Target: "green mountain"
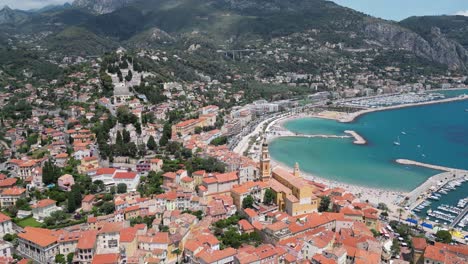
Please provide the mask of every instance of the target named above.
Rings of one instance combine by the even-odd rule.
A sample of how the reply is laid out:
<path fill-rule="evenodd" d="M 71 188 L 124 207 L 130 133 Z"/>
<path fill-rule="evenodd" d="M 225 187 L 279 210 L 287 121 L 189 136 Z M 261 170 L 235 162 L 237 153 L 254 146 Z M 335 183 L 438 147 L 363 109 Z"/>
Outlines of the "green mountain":
<path fill-rule="evenodd" d="M 378 19 L 325 0 L 76 0 L 71 8 L 36 14 L 10 28 L 9 34 L 20 32 L 31 34 L 39 32 L 48 32 L 49 36 L 43 42 L 45 46 L 57 52 L 76 54 L 94 54 L 118 44 L 131 47 L 149 47 L 170 42 L 179 47 L 187 49 L 193 45 L 201 44 L 205 52 L 215 58 L 214 51 L 222 49 L 241 49 L 258 48 L 262 45 L 267 45 L 278 38 L 295 36 L 293 46 L 310 42 L 305 36 L 322 45 L 336 45 L 348 49 L 393 51 L 418 56 L 418 61 L 427 61 L 427 64 L 442 64 L 454 70 L 466 70 L 468 63 L 468 56 L 466 35 L 467 19 L 460 17 L 434 17 L 429 19 L 430 23 L 422 18 L 410 18 L 400 23 Z M 336 57 L 330 54 L 324 55 L 317 51 L 312 51 L 315 60 L 322 60 L 324 56 Z M 69 44 L 76 40 L 80 45 Z M 87 47 L 84 51 L 79 47 Z"/>
<path fill-rule="evenodd" d="M 72 55 L 79 55 L 83 56 L 90 55 L 100 55 L 107 51 L 118 47 L 118 44 L 112 40 L 101 37 L 83 28 L 72 26 L 74 27 L 69 27 L 59 33 L 46 38 L 42 41 L 42 45 L 48 48 L 51 52 Z"/>
<path fill-rule="evenodd" d="M 21 23 L 27 20 L 30 14 L 29 13 L 24 11 L 14 10 L 8 7 L 9 6 L 4 6 L 0 11 L 0 24 L 7 24 L 16 25 Z"/>

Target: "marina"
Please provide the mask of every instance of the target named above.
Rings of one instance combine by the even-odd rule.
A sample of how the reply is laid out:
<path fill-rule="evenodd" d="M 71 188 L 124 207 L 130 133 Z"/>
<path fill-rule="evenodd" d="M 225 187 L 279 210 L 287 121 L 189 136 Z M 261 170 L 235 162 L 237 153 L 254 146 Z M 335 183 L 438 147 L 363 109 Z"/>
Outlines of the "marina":
<path fill-rule="evenodd" d="M 410 92 L 410 93 L 390 95 L 386 95 L 369 98 L 357 99 L 340 103 L 344 106 L 353 107 L 377 108 L 378 107 L 393 106 L 403 104 L 410 104 L 417 103 L 426 102 L 443 99 L 445 98 L 445 95 L 438 93 L 432 93 L 422 92 L 418 93 Z"/>
<path fill-rule="evenodd" d="M 451 228 L 467 230 L 468 218 L 468 199 L 464 190 L 468 184 L 468 177 L 449 181 L 444 184 L 437 185 L 437 188 L 432 188 L 430 194 L 427 195 L 425 199 L 421 199 L 420 201 L 412 210 L 420 219 L 424 219 L 425 222 L 430 222 L 436 225 L 443 225 L 449 228 Z"/>

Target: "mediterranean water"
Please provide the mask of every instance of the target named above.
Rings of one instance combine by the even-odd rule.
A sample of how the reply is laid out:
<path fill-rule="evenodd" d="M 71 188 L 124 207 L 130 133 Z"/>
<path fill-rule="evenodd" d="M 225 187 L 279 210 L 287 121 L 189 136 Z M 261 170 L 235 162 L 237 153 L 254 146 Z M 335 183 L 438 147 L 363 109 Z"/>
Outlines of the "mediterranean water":
<path fill-rule="evenodd" d="M 441 172 L 435 170 L 414 166 L 396 164 L 395 159 L 406 159 L 453 168 L 468 169 L 468 109 L 468 100 L 458 101 L 375 112 L 363 115 L 351 123 L 342 123 L 332 120 L 312 118 L 297 119 L 286 122 L 284 126 L 290 131 L 303 134 L 318 134 L 345 135 L 344 130 L 355 130 L 367 140 L 367 145 L 355 145 L 352 138 L 345 139 L 289 137 L 275 139 L 269 146 L 272 158 L 291 167 L 298 162 L 302 171 L 331 180 L 370 187 L 393 190 L 410 191 L 422 183 L 429 177 Z M 468 90 L 441 91 L 447 97 L 453 97 L 464 93 L 468 95 Z M 462 188 L 468 193 L 468 184 Z M 400 146 L 393 143 L 399 142 Z"/>

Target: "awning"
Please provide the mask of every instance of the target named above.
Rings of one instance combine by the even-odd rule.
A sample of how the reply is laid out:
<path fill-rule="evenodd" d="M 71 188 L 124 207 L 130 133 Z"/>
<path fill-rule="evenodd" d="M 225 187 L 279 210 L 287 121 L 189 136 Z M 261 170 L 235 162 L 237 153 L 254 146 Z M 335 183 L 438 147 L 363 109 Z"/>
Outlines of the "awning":
<path fill-rule="evenodd" d="M 422 225 L 424 227 L 431 229 L 433 228 L 433 225 L 428 223 L 423 222 Z"/>
<path fill-rule="evenodd" d="M 407 218 L 406 221 L 414 224 L 417 224 L 419 222 L 416 220 L 411 218 Z"/>

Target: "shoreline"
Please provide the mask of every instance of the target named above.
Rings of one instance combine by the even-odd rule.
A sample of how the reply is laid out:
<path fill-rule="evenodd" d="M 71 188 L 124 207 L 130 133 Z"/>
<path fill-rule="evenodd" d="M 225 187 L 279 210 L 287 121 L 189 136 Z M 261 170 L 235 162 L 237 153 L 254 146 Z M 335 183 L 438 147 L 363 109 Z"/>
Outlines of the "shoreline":
<path fill-rule="evenodd" d="M 375 188 L 363 185 L 342 182 L 328 179 L 306 172 L 300 172 L 307 178 L 312 179 L 325 184 L 331 188 L 336 187 L 341 187 L 347 189 L 351 188 L 350 192 L 355 193 L 355 192 L 371 194 L 369 197 L 375 200 L 376 195 L 386 194 L 386 198 L 392 197 L 392 203 L 396 201 L 399 205 L 407 197 L 412 200 L 422 193 L 428 191 L 427 183 L 432 183 L 441 176 L 438 175 L 444 175 L 448 172 L 465 172 L 467 170 L 451 168 L 404 159 L 398 159 L 393 162 L 402 165 L 406 165 L 422 167 L 438 170 L 440 172 L 433 175 L 420 184 L 409 191 Z M 384 107 L 363 110 L 355 113 L 349 114 L 344 117 L 338 112 L 328 111 L 324 111 L 317 114 L 301 114 L 293 116 L 285 116 L 272 121 L 268 127 L 269 128 L 276 125 L 287 131 L 290 131 L 283 125 L 288 121 L 305 118 L 319 118 L 333 120 L 344 123 L 348 123 L 352 122 L 362 115 L 373 112 L 428 105 L 458 101 L 468 100 L 468 96 L 460 96 L 458 97 L 445 99 L 425 102 Z M 367 144 L 367 141 L 355 131 L 347 130 L 343 133 L 350 135 L 354 138 L 354 144 L 361 145 Z M 286 169 L 293 170 L 290 166 L 271 158 L 272 164 L 278 165 Z"/>
<path fill-rule="evenodd" d="M 397 190 L 385 189 L 373 187 L 365 186 L 357 184 L 343 182 L 329 179 L 307 172 L 301 171 L 301 175 L 304 179 L 324 184 L 327 186 L 327 189 L 336 188 L 342 188 L 351 193 L 355 195 L 358 199 L 363 200 L 368 200 L 372 202 L 377 204 L 382 202 L 386 204 L 392 211 L 396 212 L 396 210 L 404 200 L 406 196 L 410 193 L 409 191 Z M 290 171 L 293 171 L 293 168 L 282 162 L 270 157 L 272 168 L 279 166 Z"/>

